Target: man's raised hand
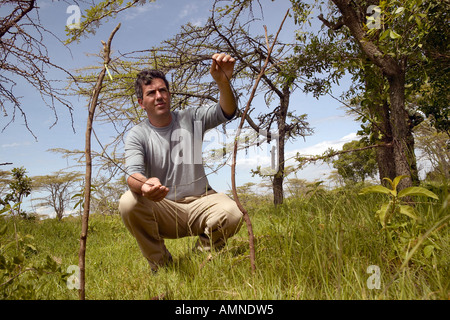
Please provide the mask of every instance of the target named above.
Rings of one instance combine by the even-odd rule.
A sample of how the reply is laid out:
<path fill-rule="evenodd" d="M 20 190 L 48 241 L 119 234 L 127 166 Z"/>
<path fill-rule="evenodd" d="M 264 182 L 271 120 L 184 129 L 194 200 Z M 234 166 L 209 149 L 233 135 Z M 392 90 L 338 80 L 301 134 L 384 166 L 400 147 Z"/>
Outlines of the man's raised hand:
<path fill-rule="evenodd" d="M 217 84 L 221 84 L 229 81 L 233 74 L 234 67 L 236 60 L 231 56 L 224 53 L 217 53 L 212 56 L 212 62 L 210 72 L 213 78 Z"/>

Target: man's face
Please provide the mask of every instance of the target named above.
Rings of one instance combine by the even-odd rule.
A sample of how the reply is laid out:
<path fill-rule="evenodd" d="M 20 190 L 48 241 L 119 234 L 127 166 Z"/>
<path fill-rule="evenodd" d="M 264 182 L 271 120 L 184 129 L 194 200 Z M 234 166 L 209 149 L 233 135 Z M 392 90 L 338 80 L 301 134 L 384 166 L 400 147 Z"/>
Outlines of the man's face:
<path fill-rule="evenodd" d="M 138 100 L 138 102 L 142 108 L 146 111 L 149 119 L 152 124 L 157 125 L 169 125 L 171 119 L 170 110 L 171 95 L 165 84 L 163 80 L 159 78 L 154 78 L 149 85 L 142 85 L 143 93 L 143 98 Z M 168 121 L 169 123 L 164 123 Z"/>

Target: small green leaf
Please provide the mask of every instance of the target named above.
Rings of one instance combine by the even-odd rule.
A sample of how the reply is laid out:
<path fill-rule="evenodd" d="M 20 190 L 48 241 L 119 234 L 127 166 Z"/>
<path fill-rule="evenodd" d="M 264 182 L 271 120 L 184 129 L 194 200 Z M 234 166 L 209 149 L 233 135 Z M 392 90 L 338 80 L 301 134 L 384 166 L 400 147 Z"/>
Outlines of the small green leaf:
<path fill-rule="evenodd" d="M 400 35 L 394 31 L 392 30 L 390 30 L 390 38 L 392 39 L 396 39 L 401 38 L 401 35 Z"/>
<path fill-rule="evenodd" d="M 403 12 L 405 8 L 403 7 L 399 7 L 399 9 L 398 7 L 394 13 L 395 14 L 399 14 Z"/>
<path fill-rule="evenodd" d="M 419 218 L 416 214 L 415 209 L 412 207 L 408 205 L 400 205 L 399 207 L 399 211 L 400 213 L 405 215 L 415 220 L 418 220 Z"/>
<path fill-rule="evenodd" d="M 423 250 L 425 257 L 428 258 L 430 257 L 434 250 L 435 249 L 433 245 L 427 245 L 429 246 L 425 246 Z"/>
<path fill-rule="evenodd" d="M 7 229 L 7 225 L 4 225 L 0 231 L 0 235 L 2 235 L 6 233 Z"/>
<path fill-rule="evenodd" d="M 370 186 L 362 189 L 359 194 L 361 195 L 363 194 L 372 193 L 376 193 L 391 194 L 391 190 L 383 186 L 379 185 L 375 186 Z"/>
<path fill-rule="evenodd" d="M 389 34 L 389 30 L 385 30 L 380 36 L 379 40 L 381 41 L 386 38 Z"/>
<path fill-rule="evenodd" d="M 377 211 L 378 216 L 381 224 L 383 227 L 386 227 L 386 222 L 387 224 L 386 217 L 387 219 L 387 214 L 391 209 L 392 205 L 392 201 L 388 203 L 382 204 L 381 208 Z"/>
<path fill-rule="evenodd" d="M 409 196 L 423 196 L 432 198 L 437 200 L 439 199 L 437 195 L 431 191 L 422 187 L 409 187 L 402 190 L 398 193 L 398 196 L 399 198 Z"/>
<path fill-rule="evenodd" d="M 415 16 L 415 20 L 419 28 L 423 27 L 422 26 L 422 23 L 419 17 L 417 16 Z"/>
<path fill-rule="evenodd" d="M 407 178 L 409 177 L 405 175 L 401 175 L 396 177 L 395 178 L 393 181 L 393 189 L 396 190 L 399 183 L 402 179 Z"/>
<path fill-rule="evenodd" d="M 389 178 L 386 177 L 382 179 L 385 180 L 389 182 L 392 188 L 393 186 L 393 181 Z M 388 29 L 387 31 L 389 31 Z"/>
<path fill-rule="evenodd" d="M 32 252 L 37 253 L 37 251 L 38 251 L 34 245 L 30 244 L 28 244 L 24 245 L 32 251 Z"/>

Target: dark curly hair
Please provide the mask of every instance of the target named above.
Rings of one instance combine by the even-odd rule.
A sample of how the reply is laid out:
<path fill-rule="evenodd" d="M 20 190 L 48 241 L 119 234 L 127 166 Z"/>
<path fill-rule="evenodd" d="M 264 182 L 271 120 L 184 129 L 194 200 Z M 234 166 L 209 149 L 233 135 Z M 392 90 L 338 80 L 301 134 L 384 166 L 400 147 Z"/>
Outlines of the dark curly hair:
<path fill-rule="evenodd" d="M 158 78 L 162 79 L 164 82 L 168 90 L 169 90 L 169 84 L 166 78 L 164 73 L 162 71 L 156 70 L 145 69 L 138 73 L 137 78 L 135 82 L 135 92 L 138 99 L 142 99 L 143 97 L 143 93 L 142 86 L 145 85 L 149 85 L 152 81 L 153 79 Z"/>

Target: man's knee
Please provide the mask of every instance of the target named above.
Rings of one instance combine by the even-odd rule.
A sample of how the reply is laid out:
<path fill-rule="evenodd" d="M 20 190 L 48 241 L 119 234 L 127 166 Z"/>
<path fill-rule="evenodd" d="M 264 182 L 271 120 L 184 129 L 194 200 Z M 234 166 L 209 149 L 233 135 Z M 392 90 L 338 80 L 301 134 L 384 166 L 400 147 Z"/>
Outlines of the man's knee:
<path fill-rule="evenodd" d="M 231 234 L 238 232 L 242 224 L 243 218 L 243 214 L 237 205 L 236 202 L 230 199 L 230 200 L 223 204 L 222 210 L 223 210 L 225 216 L 227 227 L 227 228 Z"/>
<path fill-rule="evenodd" d="M 123 218 L 127 218 L 135 209 L 138 203 L 137 197 L 132 191 L 128 190 L 128 191 L 124 193 L 121 197 L 119 201 L 119 208 L 118 208 L 120 213 Z"/>

